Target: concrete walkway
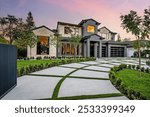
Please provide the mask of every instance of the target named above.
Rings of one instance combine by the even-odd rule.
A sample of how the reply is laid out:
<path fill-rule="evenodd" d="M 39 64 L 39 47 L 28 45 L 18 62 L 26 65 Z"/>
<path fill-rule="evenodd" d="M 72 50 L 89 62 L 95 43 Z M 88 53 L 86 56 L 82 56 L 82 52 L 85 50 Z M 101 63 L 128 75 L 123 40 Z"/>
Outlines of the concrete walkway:
<path fill-rule="evenodd" d="M 103 95 L 107 94 L 113 96 L 111 97 L 99 98 L 97 97 L 92 99 L 101 100 L 127 100 L 129 99 L 124 96 L 112 95 L 114 94 L 120 94 L 120 93 L 111 83 L 109 79 L 109 73 L 110 68 L 114 66 L 119 65 L 122 63 L 133 64 L 137 64 L 138 60 L 134 59 L 120 58 L 113 59 L 109 58 L 102 58 L 95 61 L 68 64 L 50 68 L 35 72 L 30 75 L 26 75 L 21 77 L 17 79 L 19 81 L 18 82 L 17 86 L 1 99 L 4 100 L 18 100 L 39 99 L 48 99 L 52 98 L 53 93 L 57 93 L 54 90 L 62 78 L 66 78 L 65 79 L 62 83 L 59 89 L 58 96 L 57 98 L 71 97 L 75 97 L 80 96 L 80 97 L 96 95 Z M 147 67 L 144 60 L 143 59 L 142 64 L 145 67 Z"/>

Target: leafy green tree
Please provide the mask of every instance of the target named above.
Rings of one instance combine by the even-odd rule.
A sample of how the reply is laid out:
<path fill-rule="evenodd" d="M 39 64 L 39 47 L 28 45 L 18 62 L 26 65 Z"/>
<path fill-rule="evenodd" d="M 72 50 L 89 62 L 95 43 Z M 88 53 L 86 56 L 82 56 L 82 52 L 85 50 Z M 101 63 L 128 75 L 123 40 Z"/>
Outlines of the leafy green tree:
<path fill-rule="evenodd" d="M 71 44 L 72 46 L 73 44 L 74 50 L 74 57 L 76 57 L 77 48 L 80 44 L 81 38 L 82 40 L 81 36 L 77 35 L 72 35 L 70 39 L 69 40 Z"/>
<path fill-rule="evenodd" d="M 136 11 L 131 10 L 129 14 L 125 15 L 121 15 L 120 17 L 122 22 L 121 26 L 122 24 L 123 29 L 126 29 L 127 32 L 131 32 L 134 36 L 135 34 L 135 36 L 137 40 L 137 44 L 135 45 L 137 45 L 139 60 L 139 65 L 141 71 L 141 48 L 142 47 L 141 44 L 142 41 L 140 40 L 143 40 L 147 38 L 149 38 L 150 30 L 149 32 L 150 26 L 150 17 L 149 19 L 150 13 L 150 7 L 149 9 L 145 9 L 144 11 L 144 15 L 143 17 L 139 16 L 138 16 Z M 141 72 L 140 70 L 140 78 L 141 76 Z"/>
<path fill-rule="evenodd" d="M 9 42 L 2 36 L 0 36 L 0 43 L 4 44 L 8 44 Z"/>
<path fill-rule="evenodd" d="M 55 46 L 56 48 L 56 55 L 58 58 L 59 52 L 59 47 L 61 47 L 62 35 L 61 35 L 57 33 L 55 34 L 53 35 L 55 36 L 50 36 L 51 40 L 51 44 Z"/>
<path fill-rule="evenodd" d="M 0 24 L 2 32 L 2 34 L 3 38 L 5 34 L 5 30 L 4 29 L 6 28 L 4 28 L 7 24 L 8 23 L 6 19 L 6 17 L 0 17 Z"/>
<path fill-rule="evenodd" d="M 12 44 L 15 39 L 13 38 L 15 34 L 15 31 L 17 26 L 18 20 L 15 16 L 11 15 L 9 15 L 6 17 L 7 23 L 6 27 L 7 26 L 5 29 L 6 36 L 9 37 L 10 44 Z"/>

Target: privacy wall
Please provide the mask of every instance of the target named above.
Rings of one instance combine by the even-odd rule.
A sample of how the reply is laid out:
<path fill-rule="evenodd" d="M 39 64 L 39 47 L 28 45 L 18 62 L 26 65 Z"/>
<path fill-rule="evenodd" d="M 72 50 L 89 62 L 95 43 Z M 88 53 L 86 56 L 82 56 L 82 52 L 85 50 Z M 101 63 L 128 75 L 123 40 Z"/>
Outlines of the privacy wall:
<path fill-rule="evenodd" d="M 17 64 L 16 66 L 17 62 L 17 51 L 15 46 L 10 45 L 0 44 L 0 98 L 2 97 L 15 86 L 16 86 L 17 82 L 17 71 L 16 73 L 17 69 L 16 71 Z"/>

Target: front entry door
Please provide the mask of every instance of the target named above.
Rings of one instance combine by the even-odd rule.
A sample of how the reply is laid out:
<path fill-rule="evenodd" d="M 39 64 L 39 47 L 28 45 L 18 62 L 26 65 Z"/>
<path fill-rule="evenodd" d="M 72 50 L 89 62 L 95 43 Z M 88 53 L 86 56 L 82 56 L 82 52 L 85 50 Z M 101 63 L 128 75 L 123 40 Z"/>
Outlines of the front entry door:
<path fill-rule="evenodd" d="M 90 57 L 94 57 L 94 43 L 90 43 Z"/>

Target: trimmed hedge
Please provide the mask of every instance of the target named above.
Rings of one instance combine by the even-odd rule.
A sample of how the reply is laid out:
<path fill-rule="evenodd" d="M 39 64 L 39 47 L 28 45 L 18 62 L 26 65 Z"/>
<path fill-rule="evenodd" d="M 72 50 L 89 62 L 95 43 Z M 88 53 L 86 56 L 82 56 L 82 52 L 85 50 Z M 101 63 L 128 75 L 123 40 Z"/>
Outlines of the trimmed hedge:
<path fill-rule="evenodd" d="M 112 68 L 111 69 L 109 75 L 109 77 L 113 85 L 125 95 L 130 99 L 133 100 L 137 100 L 135 99 L 141 100 L 139 99 L 143 100 L 146 99 L 145 96 L 144 97 L 141 93 L 134 90 L 125 85 L 122 81 L 121 78 L 118 77 L 116 73 L 121 70 L 126 69 L 124 68 L 133 69 L 135 70 L 135 66 L 137 70 L 139 70 L 139 66 L 131 65 L 126 65 L 122 64 L 117 67 L 116 66 Z M 141 71 L 148 73 L 150 73 L 150 69 L 148 67 L 146 70 L 143 66 L 141 69 Z"/>
<path fill-rule="evenodd" d="M 93 57 L 88 57 L 90 58 L 68 58 L 70 59 L 66 58 L 68 59 L 63 58 L 56 60 L 55 58 L 54 62 L 52 59 L 52 62 L 48 63 L 48 62 L 44 64 L 42 63 L 39 65 L 30 65 L 26 67 L 22 67 L 19 69 L 17 69 L 17 73 L 18 77 L 29 74 L 30 73 L 41 70 L 47 68 L 60 65 L 65 64 L 74 63 L 88 61 L 94 61 L 97 59 Z M 42 58 L 37 58 L 40 59 Z"/>

